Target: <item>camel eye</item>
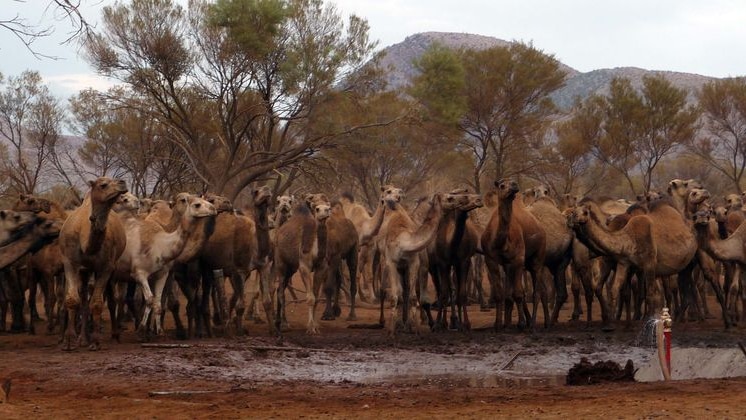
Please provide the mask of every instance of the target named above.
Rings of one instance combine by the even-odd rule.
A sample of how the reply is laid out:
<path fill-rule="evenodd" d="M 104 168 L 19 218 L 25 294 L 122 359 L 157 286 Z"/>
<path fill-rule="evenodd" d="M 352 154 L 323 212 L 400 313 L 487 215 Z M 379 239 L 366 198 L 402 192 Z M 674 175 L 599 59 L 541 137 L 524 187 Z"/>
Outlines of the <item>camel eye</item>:
<path fill-rule="evenodd" d="M 199 204 L 198 202 L 196 205 L 195 203 L 195 208 L 200 208 L 201 206 L 200 202 Z"/>

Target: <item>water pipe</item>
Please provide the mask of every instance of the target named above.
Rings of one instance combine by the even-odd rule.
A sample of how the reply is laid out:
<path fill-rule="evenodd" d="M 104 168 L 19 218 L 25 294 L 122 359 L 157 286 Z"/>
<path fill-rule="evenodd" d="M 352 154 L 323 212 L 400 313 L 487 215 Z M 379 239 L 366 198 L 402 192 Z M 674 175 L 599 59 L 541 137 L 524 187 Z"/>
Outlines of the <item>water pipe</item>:
<path fill-rule="evenodd" d="M 672 319 L 668 308 L 663 308 L 660 319 L 656 323 L 658 355 L 661 368 L 664 378 L 664 380 L 671 380 L 671 331 Z"/>

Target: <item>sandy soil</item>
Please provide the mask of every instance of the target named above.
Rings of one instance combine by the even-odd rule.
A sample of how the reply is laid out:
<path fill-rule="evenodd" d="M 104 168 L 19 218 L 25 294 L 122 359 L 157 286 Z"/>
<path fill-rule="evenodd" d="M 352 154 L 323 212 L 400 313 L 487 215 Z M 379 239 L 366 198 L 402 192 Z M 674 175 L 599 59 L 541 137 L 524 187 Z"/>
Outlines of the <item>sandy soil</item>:
<path fill-rule="evenodd" d="M 0 404 L 0 418 L 135 417 L 139 418 L 338 417 L 384 418 L 399 417 L 545 417 L 578 418 L 606 416 L 701 418 L 708 416 L 737 418 L 746 415 L 746 377 L 572 387 L 564 385 L 563 374 L 582 357 L 597 360 L 614 360 L 622 364 L 631 358 L 637 367 L 650 363 L 656 354 L 642 334 L 640 325 L 603 334 L 597 326 L 587 330 L 583 324 L 563 323 L 550 331 L 493 333 L 489 328 L 494 315 L 472 306 L 472 321 L 477 330 L 469 334 L 454 332 L 401 335 L 392 339 L 383 330 L 351 329 L 343 319 L 323 323 L 320 336 L 308 336 L 303 332 L 305 305 L 295 303 L 289 315 L 292 329 L 281 341 L 267 335 L 266 326 L 249 323 L 250 336 L 186 341 L 188 348 L 143 348 L 131 330 L 125 331 L 121 344 L 106 342 L 99 353 L 81 349 L 70 353 L 59 351 L 56 336 L 0 335 L 0 380 L 11 378 L 10 402 Z M 746 338 L 746 327 L 724 332 L 718 319 L 678 325 L 674 326 L 674 347 L 731 349 Z M 371 323 L 378 318 L 374 309 L 360 309 L 358 323 Z M 162 337 L 155 343 L 177 343 L 171 337 Z M 187 391 L 181 394 L 155 395 L 159 391 Z M 561 319 L 569 319 L 569 311 L 563 311 Z M 739 362 L 746 366 L 746 355 Z"/>

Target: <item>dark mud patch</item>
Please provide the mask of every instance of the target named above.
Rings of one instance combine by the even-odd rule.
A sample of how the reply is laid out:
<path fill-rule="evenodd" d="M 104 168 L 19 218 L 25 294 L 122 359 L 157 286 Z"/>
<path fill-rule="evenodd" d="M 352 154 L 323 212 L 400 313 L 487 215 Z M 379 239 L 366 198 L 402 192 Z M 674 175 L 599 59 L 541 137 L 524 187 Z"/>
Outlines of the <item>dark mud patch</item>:
<path fill-rule="evenodd" d="M 583 357 L 580 362 L 574 365 L 568 372 L 566 379 L 566 385 L 592 385 L 610 382 L 635 382 L 634 376 L 635 372 L 633 360 L 628 360 L 623 369 L 617 362 L 608 360 L 591 363 L 587 358 Z"/>

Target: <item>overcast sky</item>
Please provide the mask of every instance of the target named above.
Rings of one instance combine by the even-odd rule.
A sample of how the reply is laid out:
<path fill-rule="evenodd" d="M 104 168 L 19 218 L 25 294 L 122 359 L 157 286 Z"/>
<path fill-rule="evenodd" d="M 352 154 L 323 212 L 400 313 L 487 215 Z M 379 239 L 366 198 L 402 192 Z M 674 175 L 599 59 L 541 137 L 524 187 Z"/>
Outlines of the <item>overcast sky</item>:
<path fill-rule="evenodd" d="M 371 37 L 380 41 L 380 48 L 403 41 L 410 34 L 431 31 L 471 33 L 527 42 L 582 72 L 603 68 L 631 66 L 654 70 L 667 70 L 721 77 L 746 75 L 746 0 L 627 0 L 623 1 L 569 0 L 334 0 L 338 8 L 344 15 L 353 13 L 368 19 L 371 29 Z M 67 37 L 69 26 L 64 22 L 56 22 L 57 30 L 51 38 L 37 41 L 34 48 L 45 54 L 59 56 L 59 60 L 37 59 L 8 31 L 0 29 L 0 72 L 6 75 L 17 75 L 25 69 L 37 69 L 57 95 L 68 96 L 87 86 L 105 88 L 106 82 L 97 78 L 73 46 L 58 44 Z M 0 20 L 10 19 L 17 13 L 34 23 L 55 24 L 53 12 L 44 8 L 49 0 L 28 0 L 24 3 L 11 0 L 0 0 Z M 114 0 L 82 0 L 83 13 L 89 21 L 96 23 L 103 5 L 112 4 Z M 185 5 L 187 0 L 176 0 Z"/>

